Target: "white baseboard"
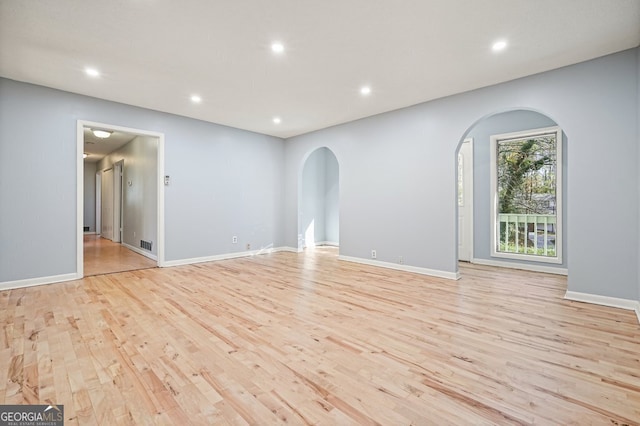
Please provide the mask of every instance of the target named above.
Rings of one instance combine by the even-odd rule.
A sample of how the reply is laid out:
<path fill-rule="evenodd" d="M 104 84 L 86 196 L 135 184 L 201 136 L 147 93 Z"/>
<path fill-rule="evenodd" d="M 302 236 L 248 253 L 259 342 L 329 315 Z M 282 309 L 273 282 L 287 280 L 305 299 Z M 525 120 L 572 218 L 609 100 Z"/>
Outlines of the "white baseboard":
<path fill-rule="evenodd" d="M 122 242 L 121 244 L 128 249 L 144 256 L 153 260 L 157 261 L 157 256 L 147 251 L 141 249 L 137 247 Z"/>
<path fill-rule="evenodd" d="M 318 246 L 324 246 L 339 247 L 339 243 L 338 242 L 326 241 L 322 241 L 320 242 L 316 242 L 315 245 Z"/>
<path fill-rule="evenodd" d="M 449 272 L 424 268 L 407 265 L 360 258 L 345 256 L 341 255 L 337 257 L 340 260 L 363 264 L 408 272 L 431 276 L 454 280 L 460 279 L 460 272 Z"/>
<path fill-rule="evenodd" d="M 547 273 L 559 275 L 568 275 L 568 270 L 565 268 L 560 268 L 534 264 L 522 263 L 508 262 L 492 260 L 472 258 L 470 263 L 475 264 L 500 267 L 505 268 L 524 270 L 528 271 L 537 272 Z"/>
<path fill-rule="evenodd" d="M 324 247 L 322 246 L 329 247 L 339 247 L 339 244 L 335 242 L 323 241 L 321 242 L 315 242 L 313 246 L 309 246 L 305 244 L 304 244 L 302 248 L 303 250 L 310 247 Z"/>
<path fill-rule="evenodd" d="M 42 285 L 62 282 L 65 281 L 70 281 L 80 279 L 80 278 L 75 272 L 70 274 L 64 274 L 60 275 L 43 277 L 27 279 L 12 281 L 0 282 L 0 290 L 5 290 L 21 288 Z"/>
<path fill-rule="evenodd" d="M 268 247 L 257 250 L 253 250 L 221 254 L 222 255 L 215 255 L 195 258 L 175 260 L 173 261 L 165 261 L 162 267 L 170 267 L 177 266 L 200 263 L 224 260 L 251 256 L 265 254 L 280 252 L 291 252 L 298 253 L 297 249 L 290 247 L 281 247 L 275 248 L 271 247 Z"/>
<path fill-rule="evenodd" d="M 274 248 L 273 251 L 274 252 L 287 252 L 298 253 L 302 251 L 296 248 L 287 246 L 283 246 L 283 247 Z"/>
<path fill-rule="evenodd" d="M 94 231 L 88 231 L 84 232 L 84 235 L 94 235 L 97 233 Z"/>
<path fill-rule="evenodd" d="M 568 300 L 589 303 L 622 309 L 635 311 L 638 317 L 640 323 L 640 304 L 638 301 L 611 297 L 579 292 L 567 291 L 564 298 Z"/>

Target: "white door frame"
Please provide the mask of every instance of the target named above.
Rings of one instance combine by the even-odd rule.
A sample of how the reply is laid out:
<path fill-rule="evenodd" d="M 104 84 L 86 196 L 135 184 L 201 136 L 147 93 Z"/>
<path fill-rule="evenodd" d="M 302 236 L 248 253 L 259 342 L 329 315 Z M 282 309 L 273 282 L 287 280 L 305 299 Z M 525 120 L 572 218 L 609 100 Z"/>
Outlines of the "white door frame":
<path fill-rule="evenodd" d="M 474 221 L 474 208 L 473 189 L 474 185 L 473 178 L 473 138 L 466 138 L 461 145 L 456 155 L 456 159 L 465 145 L 469 147 L 469 157 L 465 158 L 465 162 L 463 166 L 465 171 L 463 175 L 465 219 L 468 224 L 467 229 L 460 229 L 459 220 L 456 221 L 458 230 L 458 240 L 456 244 L 459 249 L 460 233 L 466 233 L 463 237 L 468 242 L 469 248 L 469 262 L 473 262 L 474 258 L 474 229 L 473 225 Z M 458 218 L 460 208 L 457 204 L 458 202 L 456 196 L 456 203 L 458 211 Z M 458 260 L 460 260 L 460 253 L 458 253 Z M 456 181 L 458 176 L 456 171 Z M 456 162 L 456 167 L 458 163 Z"/>
<path fill-rule="evenodd" d="M 84 185 L 84 161 L 83 157 L 84 141 L 84 127 L 95 127 L 103 129 L 154 137 L 158 138 L 157 161 L 157 263 L 159 267 L 165 267 L 164 198 L 164 134 L 152 131 L 131 128 L 104 123 L 82 120 L 78 120 L 77 125 L 76 140 L 77 144 L 76 153 L 77 162 L 76 169 L 77 192 L 76 203 L 76 213 L 77 219 L 76 234 L 76 276 L 78 280 L 84 276 L 84 271 L 83 264 L 84 258 L 83 247 Z"/>
<path fill-rule="evenodd" d="M 113 176 L 114 180 L 113 191 L 114 195 L 113 212 L 113 235 L 112 242 L 122 243 L 123 215 L 123 182 L 124 159 L 121 159 L 113 164 Z"/>
<path fill-rule="evenodd" d="M 113 166 L 103 170 L 102 171 L 102 180 L 101 178 L 102 186 L 102 223 L 101 236 L 112 241 L 114 240 L 114 219 L 115 215 L 114 208 L 114 193 L 115 175 Z"/>
<path fill-rule="evenodd" d="M 102 227 L 101 218 L 102 218 L 101 213 L 101 207 L 102 175 L 102 171 L 96 171 L 96 179 L 95 181 L 96 185 L 95 198 L 96 210 L 95 233 L 99 236 L 101 236 L 101 225 Z"/>

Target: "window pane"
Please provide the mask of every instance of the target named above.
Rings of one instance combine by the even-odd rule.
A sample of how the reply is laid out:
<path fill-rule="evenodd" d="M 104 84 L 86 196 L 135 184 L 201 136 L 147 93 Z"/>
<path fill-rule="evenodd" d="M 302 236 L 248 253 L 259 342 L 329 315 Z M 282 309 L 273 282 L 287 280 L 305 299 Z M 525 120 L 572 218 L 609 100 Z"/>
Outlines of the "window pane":
<path fill-rule="evenodd" d="M 496 248 L 498 252 L 556 257 L 556 233 L 557 229 L 556 204 L 556 176 L 557 172 L 556 155 L 557 133 L 552 133 L 497 141 L 497 189 L 498 201 L 497 205 L 499 242 Z"/>

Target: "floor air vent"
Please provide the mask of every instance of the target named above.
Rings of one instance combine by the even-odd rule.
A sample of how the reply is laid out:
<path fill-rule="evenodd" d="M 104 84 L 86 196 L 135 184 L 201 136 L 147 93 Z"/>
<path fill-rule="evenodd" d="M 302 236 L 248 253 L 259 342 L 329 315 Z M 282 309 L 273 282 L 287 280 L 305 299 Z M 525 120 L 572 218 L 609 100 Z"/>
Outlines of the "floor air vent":
<path fill-rule="evenodd" d="M 140 240 L 140 247 L 143 249 L 150 251 L 152 250 L 152 242 L 148 241 Z"/>

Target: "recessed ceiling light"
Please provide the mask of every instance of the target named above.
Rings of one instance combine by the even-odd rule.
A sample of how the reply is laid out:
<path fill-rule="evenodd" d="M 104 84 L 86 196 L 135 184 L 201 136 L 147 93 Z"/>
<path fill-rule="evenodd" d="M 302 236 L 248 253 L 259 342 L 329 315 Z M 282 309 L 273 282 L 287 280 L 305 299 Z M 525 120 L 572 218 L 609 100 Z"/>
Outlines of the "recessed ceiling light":
<path fill-rule="evenodd" d="M 498 52 L 503 50 L 506 48 L 507 44 L 508 43 L 504 40 L 498 40 L 500 41 L 496 41 L 492 46 L 492 50 L 495 52 Z"/>
<path fill-rule="evenodd" d="M 198 95 L 192 95 L 191 98 L 190 98 L 193 103 L 200 103 L 202 102 L 202 98 Z"/>
<path fill-rule="evenodd" d="M 365 96 L 370 94 L 371 92 L 371 88 L 368 86 L 364 86 L 360 89 L 360 93 Z"/>
<path fill-rule="evenodd" d="M 103 139 L 110 137 L 112 133 L 112 131 L 101 130 L 97 129 L 92 129 L 92 133 L 97 137 Z"/>
<path fill-rule="evenodd" d="M 272 51 L 275 53 L 283 53 L 284 51 L 284 47 L 282 43 L 278 42 L 274 42 L 271 46 Z"/>
<path fill-rule="evenodd" d="M 273 119 L 273 123 L 276 124 L 280 124 L 281 122 L 281 118 L 279 117 L 274 117 Z"/>
<path fill-rule="evenodd" d="M 93 77 L 98 77 L 100 76 L 100 72 L 96 69 L 95 68 L 87 67 L 86 69 L 85 67 L 85 72 L 88 76 Z"/>

